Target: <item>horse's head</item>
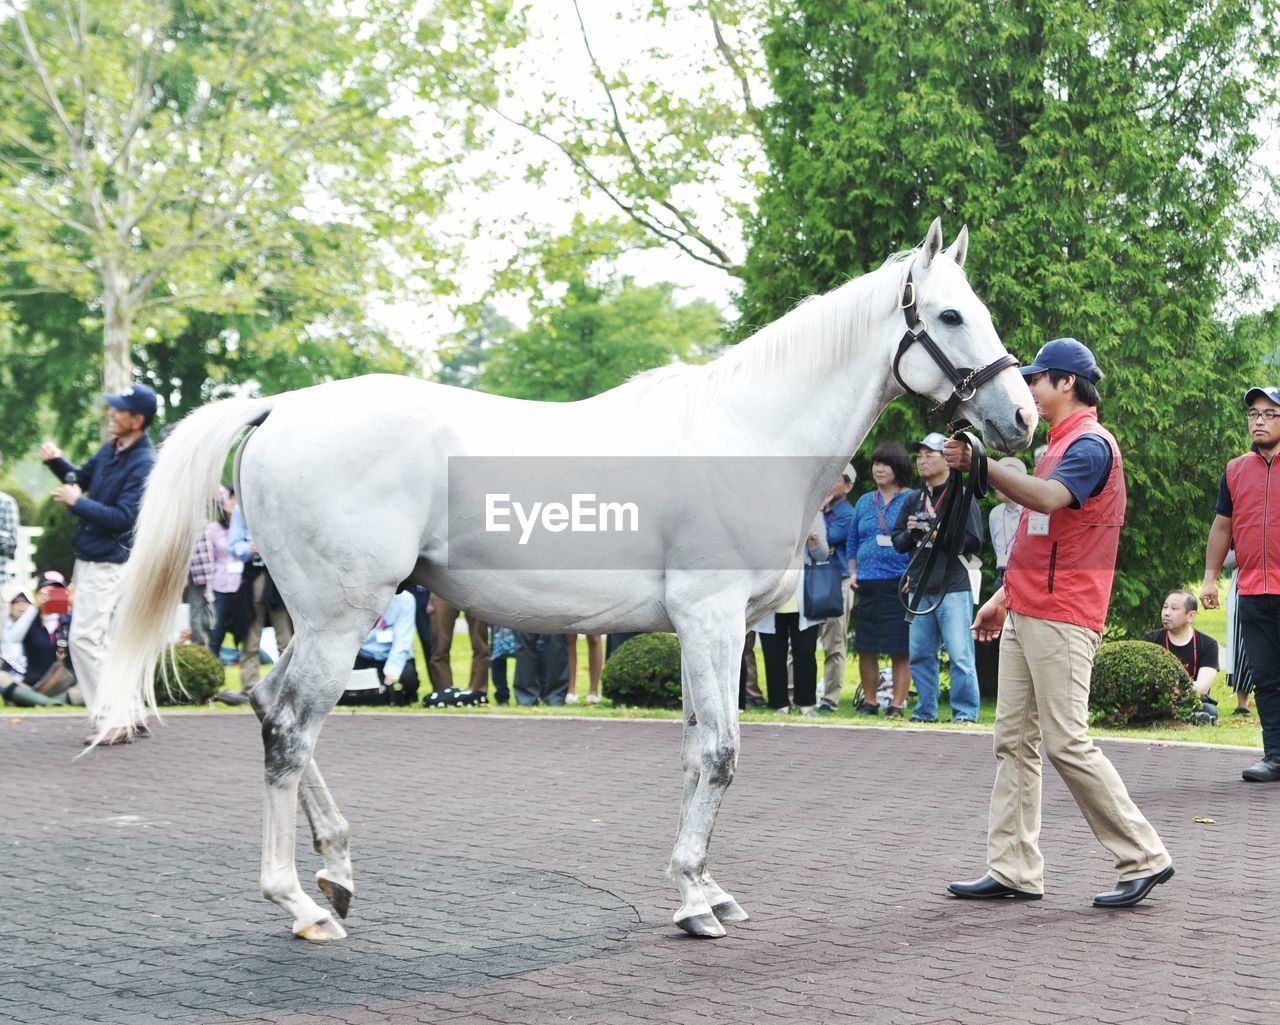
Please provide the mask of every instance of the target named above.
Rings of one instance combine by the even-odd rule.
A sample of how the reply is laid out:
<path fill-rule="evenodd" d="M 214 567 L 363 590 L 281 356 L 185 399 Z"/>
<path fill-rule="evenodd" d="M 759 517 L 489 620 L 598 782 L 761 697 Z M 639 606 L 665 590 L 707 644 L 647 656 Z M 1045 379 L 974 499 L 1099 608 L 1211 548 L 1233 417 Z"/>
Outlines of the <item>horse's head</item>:
<path fill-rule="evenodd" d="M 931 396 L 943 404 L 957 396 L 957 410 L 980 430 L 987 445 L 1003 451 L 1017 451 L 1029 446 L 1038 419 L 1032 396 L 1015 363 L 1000 369 L 1000 362 L 1009 356 L 995 330 L 987 308 L 971 289 L 963 270 L 968 241 L 967 227 L 963 228 L 950 247 L 944 250 L 940 219 L 934 219 L 922 246 L 909 258 L 901 290 L 901 304 L 905 313 L 903 327 L 917 333 L 909 344 L 906 338 L 895 354 L 895 375 L 907 390 Z M 929 338 L 937 347 L 930 352 Z"/>

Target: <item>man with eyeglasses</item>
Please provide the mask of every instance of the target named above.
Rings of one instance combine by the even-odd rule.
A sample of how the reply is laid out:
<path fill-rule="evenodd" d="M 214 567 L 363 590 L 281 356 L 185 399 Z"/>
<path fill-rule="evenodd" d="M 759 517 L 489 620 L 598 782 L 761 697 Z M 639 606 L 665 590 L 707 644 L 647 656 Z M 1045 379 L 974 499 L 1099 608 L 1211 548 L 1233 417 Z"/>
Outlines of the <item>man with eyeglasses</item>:
<path fill-rule="evenodd" d="M 1243 396 L 1252 444 L 1251 451 L 1230 461 L 1221 480 L 1215 516 L 1207 539 L 1202 601 L 1206 608 L 1219 608 L 1218 578 L 1229 550 L 1234 549 L 1239 568 L 1237 583 L 1239 623 L 1255 684 L 1255 701 L 1262 728 L 1264 753 L 1261 761 L 1241 771 L 1246 782 L 1280 782 L 1280 462 L 1275 458 L 1280 449 L 1280 387 L 1252 387 Z"/>

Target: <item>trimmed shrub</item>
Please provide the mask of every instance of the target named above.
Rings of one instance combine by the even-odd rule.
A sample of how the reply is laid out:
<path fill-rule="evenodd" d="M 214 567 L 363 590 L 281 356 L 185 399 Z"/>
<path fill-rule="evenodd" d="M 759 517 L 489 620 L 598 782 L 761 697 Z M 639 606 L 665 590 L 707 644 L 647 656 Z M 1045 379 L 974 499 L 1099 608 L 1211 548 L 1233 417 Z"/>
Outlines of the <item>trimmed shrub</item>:
<path fill-rule="evenodd" d="M 162 657 L 163 667 L 157 667 L 156 692 L 157 703 L 161 705 L 200 704 L 206 703 L 224 686 L 225 671 L 218 657 L 203 645 L 187 644 L 169 645 Z M 173 664 L 170 660 L 171 656 L 177 663 L 177 681 L 172 678 Z"/>
<path fill-rule="evenodd" d="M 674 635 L 662 633 L 641 634 L 628 640 L 605 662 L 601 679 L 602 694 L 616 705 L 653 708 L 678 709 L 682 704 L 680 647 Z"/>
<path fill-rule="evenodd" d="M 1164 719 L 1187 720 L 1201 709 L 1201 703 L 1191 679 L 1177 657 L 1163 647 L 1144 641 L 1128 640 L 1106 643 L 1099 648 L 1092 671 L 1090 699 L 1090 723 L 1116 727 Z"/>

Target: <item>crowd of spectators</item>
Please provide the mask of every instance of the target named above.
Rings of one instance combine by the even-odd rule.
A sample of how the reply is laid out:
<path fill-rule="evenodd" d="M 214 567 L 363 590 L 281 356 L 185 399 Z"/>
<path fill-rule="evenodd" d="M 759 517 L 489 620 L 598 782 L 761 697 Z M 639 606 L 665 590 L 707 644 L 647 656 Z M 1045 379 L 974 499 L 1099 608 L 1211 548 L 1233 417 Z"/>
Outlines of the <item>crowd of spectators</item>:
<path fill-rule="evenodd" d="M 819 620 L 807 617 L 800 590 L 746 633 L 739 705 L 812 715 L 839 713 L 849 650 L 857 656 L 854 714 L 937 722 L 946 703 L 952 722 L 976 722 L 981 707 L 975 644 L 970 630 L 984 562 L 994 571 L 990 590 L 999 589 L 1023 508 L 997 489 L 985 519 L 976 503 L 961 512 L 966 522 L 958 544 L 937 536 L 938 517 L 949 495 L 941 434 L 927 434 L 908 447 L 892 442 L 878 444 L 870 456 L 871 487 L 855 495 L 856 472 L 852 463 L 836 479 L 817 511 L 804 551 L 807 564 L 834 561 L 844 582 L 842 612 Z M 155 394 L 142 384 L 108 397 L 112 440 L 79 467 L 69 462 L 51 441 L 41 446 L 41 457 L 60 483 L 54 494 L 77 519 L 75 580 L 87 595 L 74 622 L 56 592 L 75 593 L 53 570 L 41 577 L 31 597 L 8 586 L 0 691 L 12 703 L 91 702 L 109 617 L 145 477 L 155 456 L 146 430 L 156 410 Z M 352 668 L 376 670 L 377 686 L 349 689 L 343 702 L 411 703 L 448 693 L 455 704 L 486 703 L 491 687 L 496 704 L 599 703 L 602 662 L 627 635 L 587 635 L 588 687 L 578 697 L 577 635 L 535 634 L 487 623 L 418 586 L 396 596 L 364 642 Z M 216 499 L 216 513 L 196 544 L 183 596 L 188 638 L 240 667 L 241 691 L 219 695 L 230 704 L 248 701 L 259 675 L 265 629 L 274 631 L 273 653 L 288 645 L 293 625 L 230 488 L 223 487 Z M 1217 721 L 1217 707 L 1209 691 L 1221 670 L 1238 698 L 1235 715 L 1248 715 L 1253 676 L 1240 634 L 1233 577 L 1228 599 L 1228 642 L 1220 654 L 1215 640 L 1193 626 L 1198 602 L 1190 591 L 1171 592 L 1160 615 L 1162 627 L 1144 638 L 1173 652 L 1186 667 L 1204 701 L 1202 722 Z M 0 581 L 9 581 L 18 528 L 16 504 L 0 494 Z M 450 659 L 458 617 L 465 619 L 471 658 L 465 688 L 456 688 Z M 422 646 L 428 691 L 422 694 L 413 643 L 415 633 Z M 69 683 L 47 686 L 52 659 L 65 668 Z M 1029 471 L 1021 458 L 1005 457 L 999 464 L 1021 475 Z M 921 579 L 927 553 L 939 548 L 929 579 Z M 762 690 L 756 670 L 758 640 L 764 668 Z M 905 609 L 919 593 L 919 612 L 910 618 Z"/>

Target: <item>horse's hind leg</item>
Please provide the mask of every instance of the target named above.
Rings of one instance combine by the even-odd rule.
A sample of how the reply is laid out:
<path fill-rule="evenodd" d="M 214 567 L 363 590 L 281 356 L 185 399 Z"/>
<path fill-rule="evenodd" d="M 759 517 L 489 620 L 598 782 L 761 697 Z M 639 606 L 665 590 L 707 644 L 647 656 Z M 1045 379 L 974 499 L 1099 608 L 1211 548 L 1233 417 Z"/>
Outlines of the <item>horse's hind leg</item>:
<path fill-rule="evenodd" d="M 255 687 L 255 706 L 262 721 L 265 761 L 264 828 L 261 877 L 262 894 L 290 914 L 294 934 L 314 942 L 344 938 L 347 934 L 339 923 L 303 892 L 298 879 L 294 857 L 299 784 L 311 761 L 322 723 L 339 696 L 348 671 L 352 652 L 360 641 L 335 632 L 304 631 L 295 636 L 281 667 L 271 674 L 268 690 L 258 698 Z M 346 855 L 345 842 L 335 850 L 335 863 L 326 856 L 326 871 L 333 868 L 337 883 L 345 886 L 342 865 Z M 319 802 L 318 791 L 310 787 L 303 801 L 312 803 Z M 337 831 L 341 818 L 329 797 L 327 806 L 333 808 L 332 824 Z M 349 883 L 350 872 L 348 860 L 345 878 Z"/>
<path fill-rule="evenodd" d="M 299 799 L 312 831 L 313 847 L 324 858 L 324 867 L 315 874 L 317 884 L 341 918 L 347 916 L 353 894 L 352 868 L 350 855 L 349 826 L 327 788 L 313 757 L 305 766 L 299 785 Z M 258 684 L 251 693 L 260 722 L 274 703 L 282 675 L 290 660 L 293 649 L 290 645 L 265 679 Z"/>
<path fill-rule="evenodd" d="M 678 624 L 682 648 L 682 676 L 686 696 L 685 725 L 685 798 L 670 870 L 682 896 L 682 907 L 674 914 L 674 922 L 691 935 L 714 938 L 726 934 L 721 921 L 741 921 L 747 917 L 734 900 L 713 882 L 706 866 L 710 838 L 722 798 L 735 773 L 739 744 L 739 732 L 736 711 L 736 677 L 729 679 L 740 661 L 742 628 L 704 621 Z"/>
<path fill-rule="evenodd" d="M 341 918 L 347 917 L 354 889 L 350 851 L 350 836 L 348 823 L 337 807 L 321 775 L 313 757 L 304 768 L 299 788 L 302 807 L 309 821 L 313 838 L 313 849 L 323 857 L 324 865 L 316 874 L 317 885 Z"/>

